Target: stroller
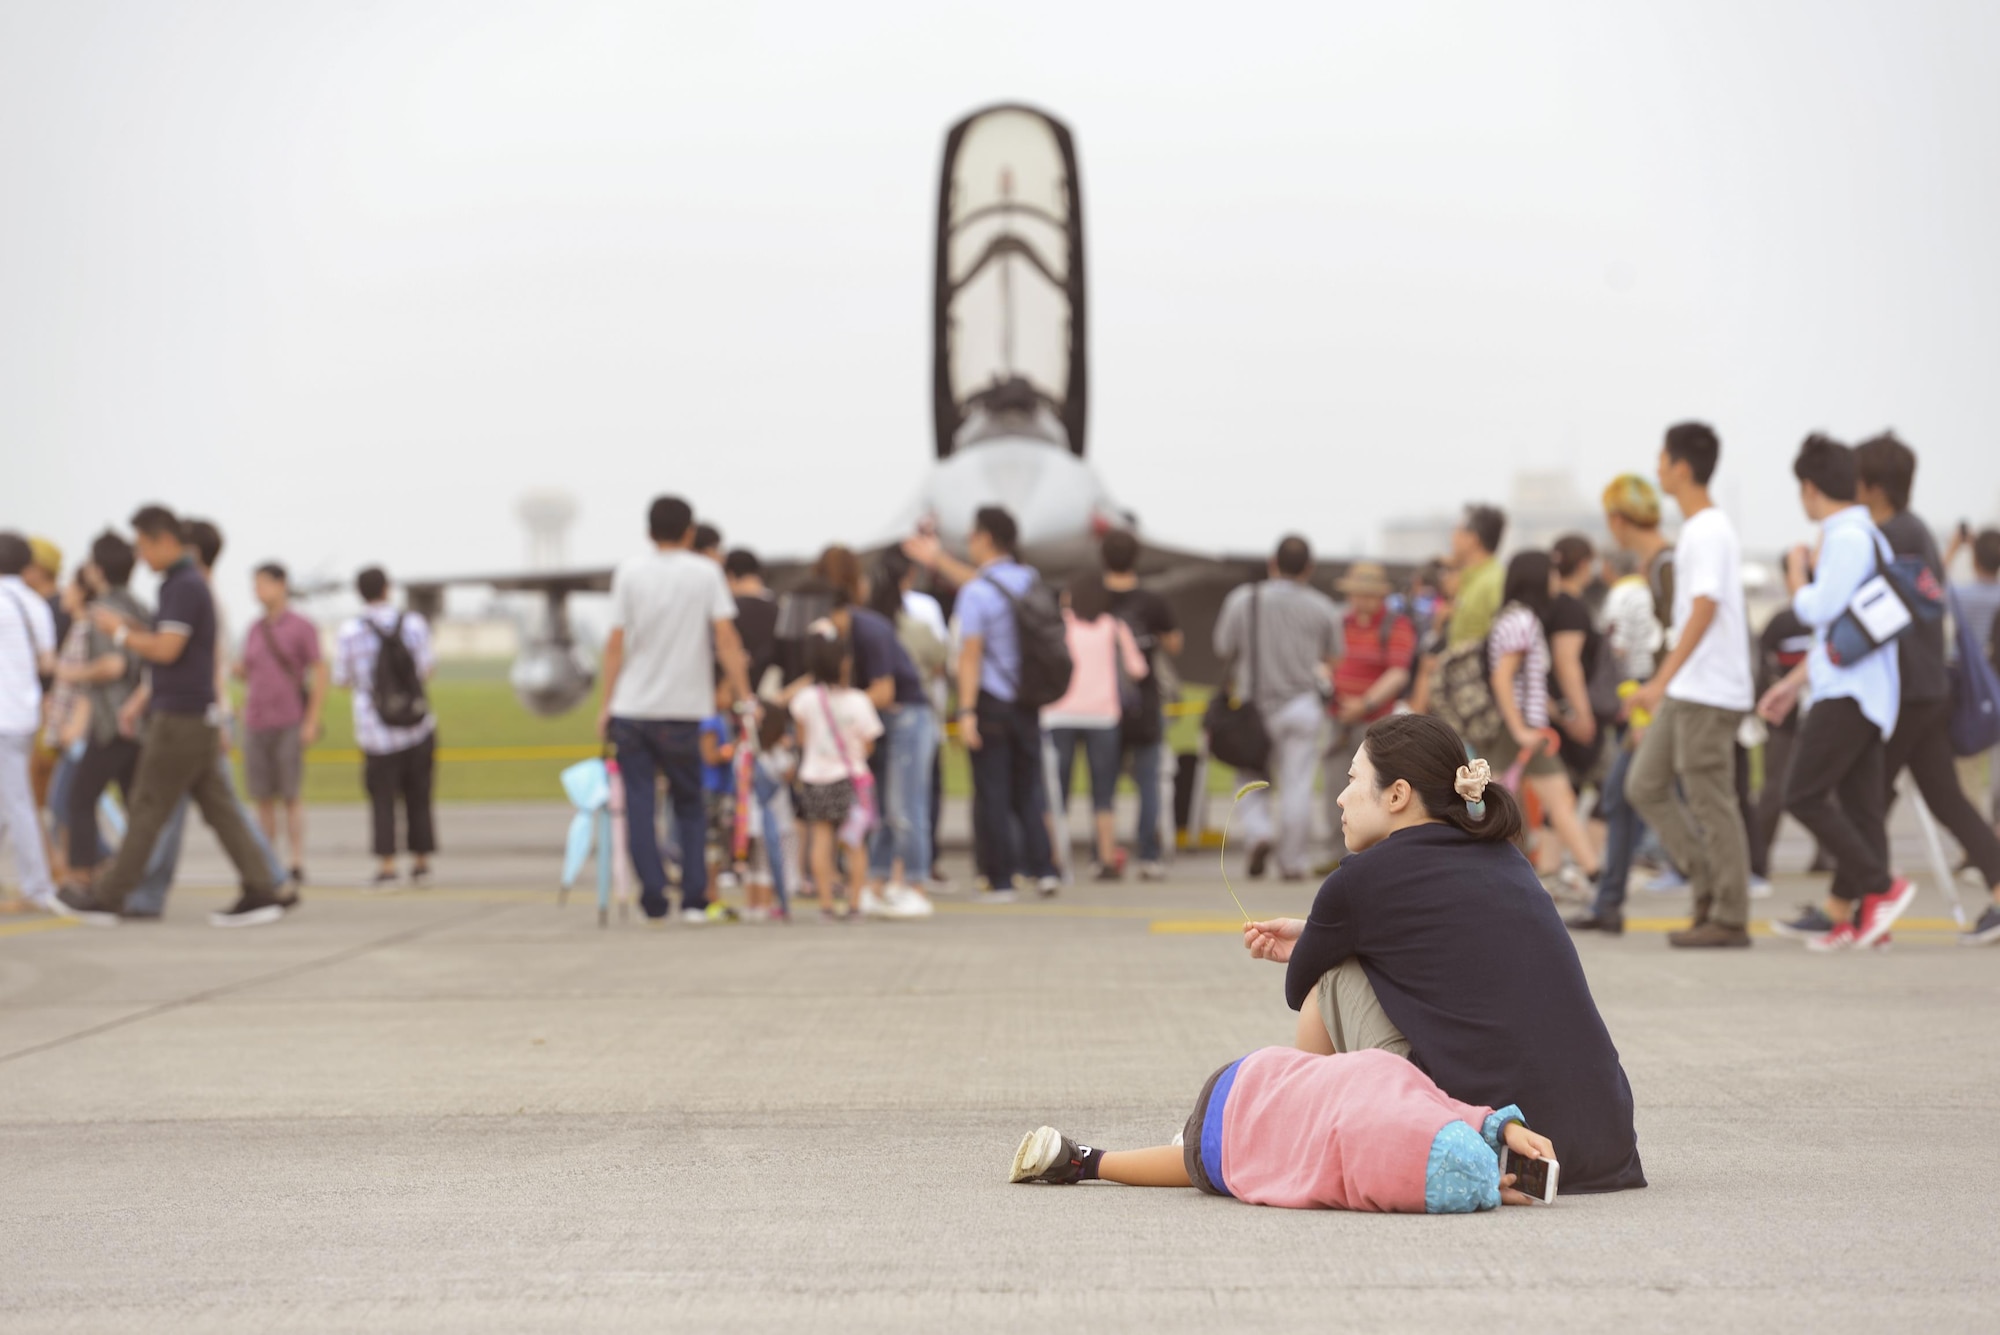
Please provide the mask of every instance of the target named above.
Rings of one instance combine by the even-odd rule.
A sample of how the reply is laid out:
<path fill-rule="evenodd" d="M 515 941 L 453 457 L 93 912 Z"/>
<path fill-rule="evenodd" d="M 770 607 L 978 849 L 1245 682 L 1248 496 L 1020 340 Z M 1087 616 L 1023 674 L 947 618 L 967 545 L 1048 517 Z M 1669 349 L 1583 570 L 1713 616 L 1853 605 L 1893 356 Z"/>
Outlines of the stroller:
<path fill-rule="evenodd" d="M 562 787 L 576 809 L 568 834 L 557 904 L 564 905 L 585 863 L 594 853 L 596 858 L 598 919 L 600 927 L 608 926 L 609 906 L 615 889 L 621 920 L 629 918 L 631 898 L 623 787 L 615 759 L 607 756 L 574 764 L 561 772 Z"/>

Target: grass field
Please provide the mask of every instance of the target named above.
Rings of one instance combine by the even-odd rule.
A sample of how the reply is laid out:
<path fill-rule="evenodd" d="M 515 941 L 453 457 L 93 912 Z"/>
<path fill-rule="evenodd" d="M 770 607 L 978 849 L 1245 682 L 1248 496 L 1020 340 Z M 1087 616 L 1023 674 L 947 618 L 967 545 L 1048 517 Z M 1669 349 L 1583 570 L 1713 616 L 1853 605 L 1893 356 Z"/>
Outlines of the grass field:
<path fill-rule="evenodd" d="M 596 752 L 594 725 L 600 701 L 597 691 L 570 713 L 552 719 L 532 715 L 518 703 L 507 680 L 508 665 L 500 662 L 457 662 L 442 665 L 429 693 L 439 722 L 438 800 L 444 801 L 561 800 L 559 774 L 564 767 Z M 308 753 L 304 794 L 309 802 L 359 802 L 364 800 L 360 759 L 354 748 L 349 691 L 335 689 L 327 702 L 324 738 Z M 971 789 L 965 751 L 954 745 L 947 747 L 945 780 L 948 794 L 961 797 Z M 1198 740 L 1198 719 L 1192 716 L 1174 720 L 1168 740 L 1176 750 L 1194 750 Z M 1211 775 L 1211 792 L 1229 792 L 1232 773 L 1219 769 Z M 1198 706 L 1205 693 L 1190 687 L 1188 698 Z"/>

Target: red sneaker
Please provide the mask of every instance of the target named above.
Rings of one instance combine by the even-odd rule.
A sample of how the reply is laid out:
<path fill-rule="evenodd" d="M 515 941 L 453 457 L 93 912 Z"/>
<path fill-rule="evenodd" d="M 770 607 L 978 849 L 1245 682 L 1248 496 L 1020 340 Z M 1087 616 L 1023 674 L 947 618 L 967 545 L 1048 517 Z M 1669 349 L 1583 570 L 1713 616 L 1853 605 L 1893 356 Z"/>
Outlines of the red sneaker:
<path fill-rule="evenodd" d="M 1820 936 L 1809 938 L 1806 942 L 1806 948 L 1811 951 L 1825 953 L 1855 948 L 1859 938 L 1859 931 L 1851 923 L 1841 923 Z"/>
<path fill-rule="evenodd" d="M 1863 898 L 1860 923 L 1856 946 L 1869 947 L 1888 933 L 1894 922 L 1913 902 L 1916 891 L 1914 884 L 1905 878 L 1897 878 L 1886 893 Z"/>

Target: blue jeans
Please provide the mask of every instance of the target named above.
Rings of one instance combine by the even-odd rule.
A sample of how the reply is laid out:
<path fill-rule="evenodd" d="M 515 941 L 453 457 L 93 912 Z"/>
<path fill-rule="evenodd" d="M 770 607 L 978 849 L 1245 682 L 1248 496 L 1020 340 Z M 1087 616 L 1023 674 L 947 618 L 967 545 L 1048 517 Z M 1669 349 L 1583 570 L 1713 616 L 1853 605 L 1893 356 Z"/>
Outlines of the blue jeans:
<path fill-rule="evenodd" d="M 1079 744 L 1083 746 L 1087 761 L 1093 812 L 1111 811 L 1114 806 L 1121 748 L 1119 728 L 1113 726 L 1086 728 L 1063 727 L 1050 730 L 1056 753 L 1056 769 L 1061 807 L 1066 813 L 1073 780 L 1075 754 Z"/>
<path fill-rule="evenodd" d="M 982 872 L 995 890 L 1008 890 L 1017 871 L 1038 879 L 1055 875 L 1045 818 L 1040 725 L 1037 713 L 983 691 L 978 699 L 977 720 L 982 745 L 971 753 L 977 826 L 977 846 Z"/>
<path fill-rule="evenodd" d="M 788 788 L 768 773 L 761 762 L 754 766 L 752 774 L 753 794 L 758 807 L 761 822 L 763 855 L 770 874 L 772 887 L 778 906 L 784 909 L 790 908 L 785 866 L 786 855 L 781 833 L 780 802 L 787 801 Z"/>
<path fill-rule="evenodd" d="M 1155 742 L 1131 748 L 1133 779 L 1139 791 L 1139 807 L 1136 843 L 1137 857 L 1141 863 L 1160 862 L 1163 856 L 1161 821 L 1161 769 L 1165 743 Z"/>
<path fill-rule="evenodd" d="M 659 918 L 667 914 L 666 878 L 655 827 L 655 778 L 664 774 L 680 856 L 682 909 L 702 909 L 707 906 L 706 825 L 698 720 L 644 720 L 613 717 L 609 729 L 626 795 L 629 855 L 641 884 L 641 909 L 648 917 Z"/>
<path fill-rule="evenodd" d="M 177 803 L 160 832 L 139 883 L 125 898 L 126 912 L 149 914 L 161 912 L 176 876 L 190 805 L 190 798 L 184 795 Z M 250 811 L 235 790 L 233 773 L 228 754 L 225 750 L 218 755 L 218 768 L 235 801 L 253 841 L 269 867 L 273 883 L 281 887 L 288 878 L 288 874 Z"/>
<path fill-rule="evenodd" d="M 886 790 L 877 794 L 883 801 L 883 817 L 870 836 L 870 877 L 885 881 L 900 856 L 906 879 L 920 886 L 928 876 L 932 857 L 930 825 L 931 771 L 937 759 L 938 730 L 936 717 L 928 704 L 905 704 L 885 712 Z"/>
<path fill-rule="evenodd" d="M 1622 918 L 1633 857 L 1646 831 L 1645 823 L 1626 798 L 1625 785 L 1634 752 L 1623 744 L 1623 733 L 1612 740 L 1617 750 L 1600 792 L 1599 810 L 1607 826 L 1606 845 L 1593 912 L 1599 918 Z"/>

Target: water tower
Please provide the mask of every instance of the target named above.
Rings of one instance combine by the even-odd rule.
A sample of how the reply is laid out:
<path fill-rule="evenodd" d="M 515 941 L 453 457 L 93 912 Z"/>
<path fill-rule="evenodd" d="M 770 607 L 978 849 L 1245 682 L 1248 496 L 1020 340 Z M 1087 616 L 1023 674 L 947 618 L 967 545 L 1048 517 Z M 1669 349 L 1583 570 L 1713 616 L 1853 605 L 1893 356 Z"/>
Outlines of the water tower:
<path fill-rule="evenodd" d="M 534 571 L 561 569 L 567 564 L 567 534 L 576 517 L 578 504 L 570 493 L 556 488 L 541 488 L 524 493 L 516 504 L 517 515 L 528 531 L 527 566 Z"/>
<path fill-rule="evenodd" d="M 588 657 L 574 644 L 565 601 L 566 589 L 552 587 L 547 591 L 544 627 L 516 659 L 509 677 L 518 698 L 534 713 L 551 716 L 566 712 L 587 696 L 594 679 L 594 668 Z M 578 513 L 575 497 L 560 489 L 544 488 L 527 492 L 517 501 L 516 513 L 528 531 L 527 567 L 536 572 L 561 570 L 568 565 L 567 534 Z"/>

